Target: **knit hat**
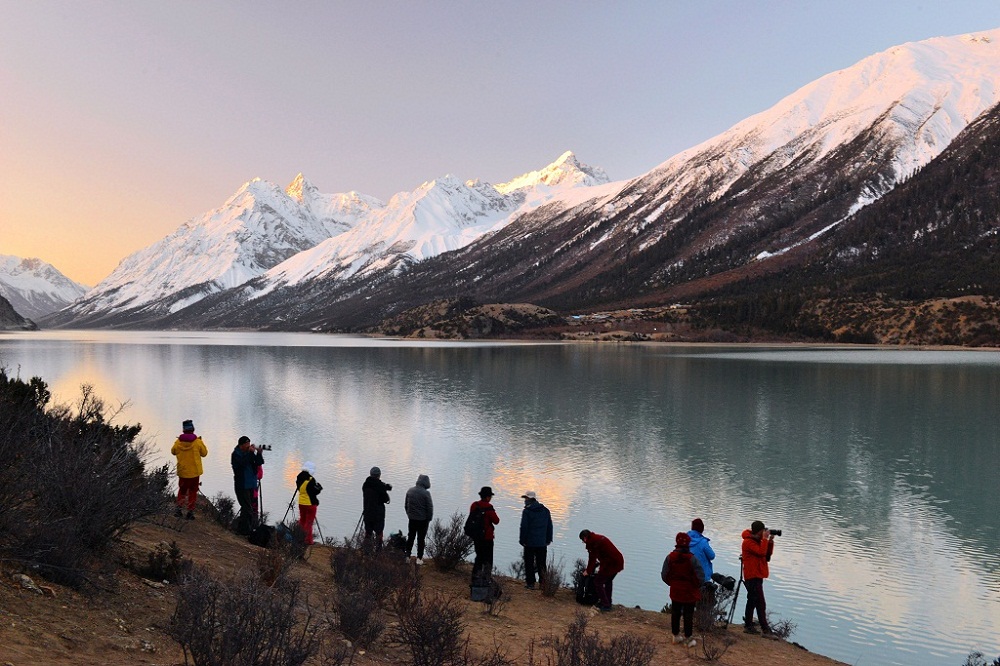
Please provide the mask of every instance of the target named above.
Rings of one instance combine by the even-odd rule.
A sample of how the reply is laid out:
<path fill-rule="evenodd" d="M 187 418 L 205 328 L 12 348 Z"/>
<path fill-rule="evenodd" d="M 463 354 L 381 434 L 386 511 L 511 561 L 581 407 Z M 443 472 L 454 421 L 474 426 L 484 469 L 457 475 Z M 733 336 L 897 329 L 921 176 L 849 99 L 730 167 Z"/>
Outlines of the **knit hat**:
<path fill-rule="evenodd" d="M 760 531 L 765 529 L 765 524 L 761 521 L 757 520 L 752 522 L 750 529 L 751 533 L 756 533 Z"/>
<path fill-rule="evenodd" d="M 370 476 L 378 478 L 381 476 L 381 471 L 379 467 L 375 466 L 370 469 Z"/>
<path fill-rule="evenodd" d="M 302 468 L 303 470 L 308 472 L 310 475 L 314 475 L 315 471 L 315 465 L 312 461 L 307 461 L 303 463 Z"/>
<path fill-rule="evenodd" d="M 490 486 L 483 486 L 479 492 L 479 495 L 481 498 L 492 497 L 494 494 Z"/>
<path fill-rule="evenodd" d="M 193 433 L 195 430 L 195 428 L 192 420 L 185 420 L 182 424 L 182 428 L 183 432 L 188 433 Z"/>
<path fill-rule="evenodd" d="M 675 543 L 677 547 L 689 547 L 691 540 L 690 536 L 684 532 L 678 532 L 675 538 Z"/>
<path fill-rule="evenodd" d="M 695 518 L 691 524 L 691 529 L 700 533 L 704 533 L 704 522 L 699 518 Z"/>

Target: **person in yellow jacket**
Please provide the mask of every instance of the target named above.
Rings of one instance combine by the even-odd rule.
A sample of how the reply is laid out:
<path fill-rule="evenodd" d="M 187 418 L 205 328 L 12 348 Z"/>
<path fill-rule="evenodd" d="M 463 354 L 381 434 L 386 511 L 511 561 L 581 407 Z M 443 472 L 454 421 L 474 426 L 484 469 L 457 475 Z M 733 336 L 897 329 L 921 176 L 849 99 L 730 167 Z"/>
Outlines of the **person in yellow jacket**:
<path fill-rule="evenodd" d="M 322 486 L 314 478 L 315 467 L 314 463 L 307 461 L 302 465 L 302 470 L 296 478 L 296 485 L 298 489 L 298 502 L 300 517 L 299 522 L 304 534 L 304 545 L 310 545 L 314 544 L 313 528 L 319 503 L 318 495 L 322 490 Z"/>
<path fill-rule="evenodd" d="M 186 519 L 195 520 L 194 512 L 200 481 L 200 477 L 203 473 L 202 458 L 208 455 L 207 447 L 201 438 L 195 432 L 195 428 L 192 420 L 185 420 L 182 424 L 182 433 L 177 439 L 171 449 L 171 454 L 176 456 L 179 485 L 175 513 L 176 517 L 181 517 L 186 503 L 187 512 Z"/>

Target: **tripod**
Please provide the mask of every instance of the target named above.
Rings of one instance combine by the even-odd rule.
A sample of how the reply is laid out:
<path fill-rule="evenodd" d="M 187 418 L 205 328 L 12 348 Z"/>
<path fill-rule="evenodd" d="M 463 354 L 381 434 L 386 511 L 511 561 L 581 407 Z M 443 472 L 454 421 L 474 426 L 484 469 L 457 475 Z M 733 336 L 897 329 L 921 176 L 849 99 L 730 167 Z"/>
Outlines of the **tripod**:
<path fill-rule="evenodd" d="M 739 578 L 734 595 L 727 618 L 726 626 L 728 627 L 732 622 L 736 609 L 739 597 L 740 587 L 744 585 L 743 570 L 743 558 L 741 555 L 740 560 L 740 573 Z"/>

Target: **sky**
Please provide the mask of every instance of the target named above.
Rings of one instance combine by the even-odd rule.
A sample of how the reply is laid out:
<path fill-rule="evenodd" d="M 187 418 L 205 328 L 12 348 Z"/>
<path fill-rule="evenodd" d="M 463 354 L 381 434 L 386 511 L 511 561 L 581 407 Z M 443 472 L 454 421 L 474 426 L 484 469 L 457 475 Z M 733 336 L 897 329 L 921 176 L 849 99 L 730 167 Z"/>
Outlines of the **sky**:
<path fill-rule="evenodd" d="M 0 254 L 42 258 L 76 281 L 92 286 L 108 275 L 122 258 L 163 238 L 185 222 L 223 204 L 245 182 L 257 176 L 285 187 L 300 171 L 324 194 L 357 191 L 384 200 L 446 174 L 498 183 L 546 166 L 567 150 L 619 180 L 640 176 L 682 150 L 707 140 L 816 79 L 897 44 L 1000 27 L 1000 3 L 995 0 L 809 0 L 503 1 L 344 1 L 272 2 L 0 0 Z"/>

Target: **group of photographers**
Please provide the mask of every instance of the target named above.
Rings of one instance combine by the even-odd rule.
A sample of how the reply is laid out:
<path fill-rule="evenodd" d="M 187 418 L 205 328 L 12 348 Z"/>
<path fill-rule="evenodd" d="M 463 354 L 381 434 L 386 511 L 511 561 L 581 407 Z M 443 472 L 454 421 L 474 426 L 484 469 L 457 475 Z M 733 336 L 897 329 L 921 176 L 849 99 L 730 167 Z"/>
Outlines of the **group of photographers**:
<path fill-rule="evenodd" d="M 715 587 L 712 561 L 716 558 L 702 520 L 695 517 L 688 532 L 677 532 L 674 549 L 664 560 L 660 577 L 670 588 L 672 641 L 694 647 L 693 616 L 697 603 L 714 604 Z M 779 530 L 769 530 L 757 519 L 742 533 L 741 579 L 748 593 L 743 619 L 745 632 L 775 638 L 767 619 L 763 580 L 769 576 L 768 565 Z M 554 536 L 550 511 L 538 501 L 535 491 L 526 491 L 518 541 L 524 550 L 526 588 L 535 590 L 536 580 L 544 585 L 547 548 Z M 247 436 L 241 436 L 231 455 L 235 494 L 240 508 L 237 533 L 249 536 L 257 513 L 256 498 L 264 462 L 262 452 L 270 447 L 255 446 Z M 178 490 L 175 515 L 192 519 L 202 471 L 202 459 L 209 453 L 190 420 L 186 420 L 170 452 L 177 457 Z M 611 610 L 613 578 L 625 568 L 623 555 L 607 537 L 584 529 L 579 536 L 589 554 L 584 574 L 593 580 L 599 611 Z M 479 500 L 471 504 L 464 531 L 474 542 L 473 587 L 478 579 L 492 574 L 494 527 L 501 521 L 491 503 L 494 491 L 487 485 L 479 491 Z M 428 475 L 421 474 L 406 494 L 404 507 L 408 520 L 407 553 L 411 558 L 415 542 L 417 547 L 416 565 L 422 564 L 427 531 L 434 514 Z M 385 509 L 392 486 L 382 480 L 380 467 L 372 467 L 362 486 L 364 541 L 380 551 L 384 543 Z M 313 527 L 322 486 L 314 479 L 315 465 L 306 461 L 296 479 L 300 523 L 308 546 L 313 543 Z"/>

